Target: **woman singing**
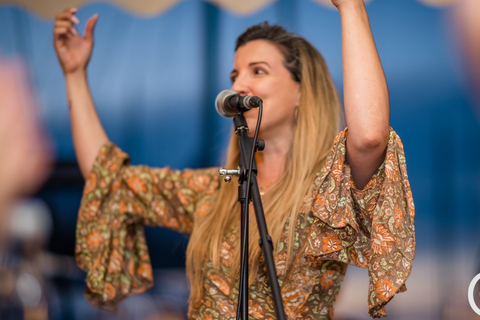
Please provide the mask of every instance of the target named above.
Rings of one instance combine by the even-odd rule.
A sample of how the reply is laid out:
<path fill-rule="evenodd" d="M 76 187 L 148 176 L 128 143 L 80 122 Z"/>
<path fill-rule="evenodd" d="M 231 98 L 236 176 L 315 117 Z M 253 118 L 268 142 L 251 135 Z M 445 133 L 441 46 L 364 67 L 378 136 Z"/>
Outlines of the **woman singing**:
<path fill-rule="evenodd" d="M 414 256 L 414 209 L 401 140 L 389 126 L 389 100 L 386 82 L 370 29 L 363 0 L 332 0 L 341 15 L 344 82 L 344 103 L 347 129 L 340 131 L 340 101 L 325 62 L 319 52 L 303 38 L 266 23 L 252 26 L 238 37 L 231 77 L 232 89 L 242 95 L 254 95 L 263 99 L 264 111 L 259 137 L 265 141 L 267 148 L 256 154 L 258 176 L 268 229 L 273 240 L 275 264 L 286 314 L 289 319 L 332 319 L 335 299 L 341 286 L 348 264 L 368 268 L 370 281 L 368 298 L 369 312 L 372 317 L 385 317 L 384 305 L 398 292 L 404 290 Z M 89 18 L 82 38 L 74 28 L 76 9 L 68 9 L 57 16 L 54 33 L 56 52 L 65 75 L 76 155 L 86 183 L 78 219 L 76 254 L 79 265 L 87 272 L 87 298 L 94 304 L 109 307 L 130 295 L 144 291 L 152 285 L 152 272 L 143 230 L 144 226 L 159 226 L 190 234 L 187 256 L 187 273 L 191 289 L 189 319 L 235 319 L 238 294 L 238 278 L 240 262 L 240 226 L 236 184 L 222 183 L 216 168 L 180 171 L 129 165 L 128 156 L 109 140 L 98 118 L 87 83 L 86 70 L 93 46 L 93 30 L 97 17 Z M 249 317 L 256 319 L 276 318 L 254 219 L 250 219 L 249 252 Z M 239 156 L 236 136 L 232 135 L 225 167 L 237 167 Z M 256 125 L 258 108 L 244 114 L 252 133 Z"/>

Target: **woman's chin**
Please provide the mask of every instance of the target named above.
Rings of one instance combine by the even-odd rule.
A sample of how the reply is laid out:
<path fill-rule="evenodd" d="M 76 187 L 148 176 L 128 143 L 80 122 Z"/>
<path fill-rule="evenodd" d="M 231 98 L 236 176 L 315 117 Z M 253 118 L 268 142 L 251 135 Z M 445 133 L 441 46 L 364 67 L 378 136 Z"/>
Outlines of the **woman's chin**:
<path fill-rule="evenodd" d="M 251 117 L 249 117 L 245 116 L 245 119 L 250 130 L 250 131 L 254 131 L 256 126 L 257 120 L 257 118 Z"/>

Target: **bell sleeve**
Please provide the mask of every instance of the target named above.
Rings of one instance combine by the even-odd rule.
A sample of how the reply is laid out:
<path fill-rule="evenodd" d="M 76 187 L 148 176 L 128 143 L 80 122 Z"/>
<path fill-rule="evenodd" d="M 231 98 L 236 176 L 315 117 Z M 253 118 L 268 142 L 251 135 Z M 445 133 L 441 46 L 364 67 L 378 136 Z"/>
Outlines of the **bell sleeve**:
<path fill-rule="evenodd" d="M 385 306 L 395 294 L 406 290 L 405 282 L 411 271 L 415 250 L 414 219 L 414 205 L 406 168 L 405 156 L 402 143 L 398 135 L 391 128 L 385 160 L 363 190 L 356 190 L 352 179 L 349 165 L 345 163 L 347 129 L 337 135 L 323 170 L 316 178 L 311 196 L 305 199 L 304 209 L 312 212 L 314 221 L 307 235 L 305 255 L 308 260 L 335 260 L 361 267 L 368 268 L 369 280 L 368 309 L 372 318 L 386 317 Z"/>
<path fill-rule="evenodd" d="M 203 210 L 208 210 L 208 200 L 215 192 L 218 186 L 218 174 L 215 169 L 178 171 L 167 168 L 160 169 L 143 166 L 130 166 L 128 155 L 109 141 L 99 151 L 91 172 L 86 182 L 78 215 L 75 252 L 78 265 L 87 272 L 86 281 L 87 286 L 85 296 L 91 304 L 108 309 L 113 309 L 119 301 L 130 295 L 141 293 L 154 285 L 151 265 L 144 233 L 144 226 L 161 226 L 187 234 L 192 232 L 194 216 Z"/>

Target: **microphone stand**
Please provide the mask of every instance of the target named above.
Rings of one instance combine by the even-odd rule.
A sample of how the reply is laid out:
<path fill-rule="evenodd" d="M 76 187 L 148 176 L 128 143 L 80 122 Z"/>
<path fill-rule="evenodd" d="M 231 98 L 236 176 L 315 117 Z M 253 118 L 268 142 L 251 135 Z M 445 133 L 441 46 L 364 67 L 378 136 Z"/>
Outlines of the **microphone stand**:
<path fill-rule="evenodd" d="M 262 250 L 267 271 L 268 278 L 273 298 L 274 306 L 277 319 L 282 320 L 286 319 L 275 267 L 273 256 L 273 245 L 272 240 L 268 233 L 262 204 L 256 176 L 257 170 L 253 154 L 257 149 L 261 151 L 266 147 L 262 139 L 256 143 L 255 138 L 248 137 L 248 126 L 242 112 L 234 116 L 235 132 L 238 138 L 240 154 L 239 166 L 236 170 L 220 169 L 220 175 L 224 175 L 226 183 L 231 180 L 230 175 L 238 175 L 238 200 L 241 206 L 241 263 L 237 312 L 237 319 L 248 320 L 248 256 L 249 218 L 248 209 L 250 200 L 252 199 L 260 238 L 259 243 Z M 250 181 L 250 191 L 249 188 L 248 181 Z M 250 177 L 247 176 L 250 171 Z"/>

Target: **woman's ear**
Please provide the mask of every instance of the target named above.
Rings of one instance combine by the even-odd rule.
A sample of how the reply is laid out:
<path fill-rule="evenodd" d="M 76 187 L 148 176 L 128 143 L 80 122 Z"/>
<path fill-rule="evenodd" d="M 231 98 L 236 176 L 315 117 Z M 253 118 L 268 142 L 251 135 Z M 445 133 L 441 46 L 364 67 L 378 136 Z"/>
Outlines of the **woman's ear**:
<path fill-rule="evenodd" d="M 298 88 L 296 101 L 295 106 L 298 107 L 300 106 L 301 96 L 301 89 L 299 84 L 298 87 Z"/>

